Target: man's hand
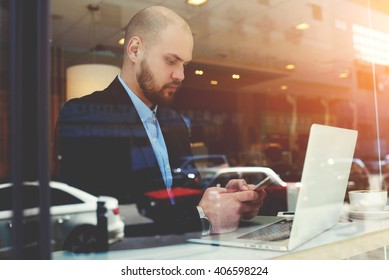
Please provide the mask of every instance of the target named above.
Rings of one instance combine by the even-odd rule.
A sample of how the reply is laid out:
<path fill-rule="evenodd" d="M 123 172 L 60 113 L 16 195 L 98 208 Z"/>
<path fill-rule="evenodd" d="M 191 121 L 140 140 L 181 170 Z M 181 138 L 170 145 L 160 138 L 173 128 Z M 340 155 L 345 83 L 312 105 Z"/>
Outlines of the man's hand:
<path fill-rule="evenodd" d="M 244 191 L 249 190 L 249 186 L 248 185 L 244 179 L 232 179 L 226 184 L 225 188 L 230 192 L 240 191 Z"/>
<path fill-rule="evenodd" d="M 257 190 L 255 184 L 247 184 L 245 180 L 243 179 L 232 179 L 226 184 L 225 188 L 226 188 L 228 192 L 245 191 L 251 190 L 250 191 L 256 190 L 254 191 L 260 194 L 258 198 L 251 201 L 245 201 L 247 211 L 243 212 L 242 214 L 242 218 L 245 219 L 251 219 L 257 215 L 260 208 L 262 207 L 264 198 L 266 197 L 266 193 L 264 189 L 258 188 Z"/>
<path fill-rule="evenodd" d="M 240 218 L 250 219 L 256 216 L 263 204 L 263 200 L 266 195 L 265 191 L 261 189 L 257 191 L 253 191 L 255 185 L 248 184 L 243 180 L 231 180 L 226 186 L 226 188 L 211 187 L 206 190 L 199 204 L 212 224 L 212 229 L 211 233 L 223 233 L 236 230 L 239 224 Z"/>

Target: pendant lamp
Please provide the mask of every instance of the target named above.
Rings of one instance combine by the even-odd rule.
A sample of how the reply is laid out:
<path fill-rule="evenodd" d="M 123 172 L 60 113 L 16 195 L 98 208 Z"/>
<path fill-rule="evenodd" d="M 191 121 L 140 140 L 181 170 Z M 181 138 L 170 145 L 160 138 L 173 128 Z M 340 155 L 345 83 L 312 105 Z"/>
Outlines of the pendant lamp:
<path fill-rule="evenodd" d="M 85 95 L 89 94 L 97 90 L 101 90 L 105 89 L 120 72 L 120 68 L 116 66 L 103 64 L 82 64 L 80 65 L 75 65 L 68 68 L 66 72 L 67 80 L 66 84 L 67 88 L 67 92 L 66 97 L 67 100 L 74 98 L 81 97 Z"/>
<path fill-rule="evenodd" d="M 67 68 L 66 73 L 66 100 L 69 100 L 73 98 L 77 98 L 91 93 L 97 90 L 101 90 L 105 89 L 120 72 L 120 68 L 116 66 L 112 65 L 104 64 L 93 63 L 89 64 L 84 64 L 74 65 Z M 94 30 L 95 24 L 94 17 L 94 13 L 99 10 L 99 5 L 87 5 L 88 10 L 92 16 L 92 26 Z"/>

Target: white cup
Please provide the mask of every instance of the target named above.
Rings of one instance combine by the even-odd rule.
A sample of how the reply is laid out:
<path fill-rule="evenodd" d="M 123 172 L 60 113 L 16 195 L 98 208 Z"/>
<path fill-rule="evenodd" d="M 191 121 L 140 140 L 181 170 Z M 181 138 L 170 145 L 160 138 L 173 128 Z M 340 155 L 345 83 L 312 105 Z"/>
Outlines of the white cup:
<path fill-rule="evenodd" d="M 299 193 L 301 187 L 301 183 L 299 182 L 287 182 L 287 210 L 291 212 L 294 212 L 296 207 L 297 202 Z"/>
<path fill-rule="evenodd" d="M 378 211 L 383 210 L 387 203 L 388 195 L 386 190 L 357 190 L 353 191 L 348 191 L 350 204 L 352 210 L 361 211 Z"/>

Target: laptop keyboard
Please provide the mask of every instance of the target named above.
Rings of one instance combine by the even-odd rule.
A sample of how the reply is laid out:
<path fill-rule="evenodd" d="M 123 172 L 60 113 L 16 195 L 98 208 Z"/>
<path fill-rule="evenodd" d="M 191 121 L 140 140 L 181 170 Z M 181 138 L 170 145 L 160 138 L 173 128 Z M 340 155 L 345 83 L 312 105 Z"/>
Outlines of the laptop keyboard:
<path fill-rule="evenodd" d="M 284 240 L 289 238 L 293 221 L 291 220 L 283 220 L 281 221 L 270 225 L 251 232 L 238 237 L 240 239 L 258 240 L 265 241 L 279 241 Z"/>

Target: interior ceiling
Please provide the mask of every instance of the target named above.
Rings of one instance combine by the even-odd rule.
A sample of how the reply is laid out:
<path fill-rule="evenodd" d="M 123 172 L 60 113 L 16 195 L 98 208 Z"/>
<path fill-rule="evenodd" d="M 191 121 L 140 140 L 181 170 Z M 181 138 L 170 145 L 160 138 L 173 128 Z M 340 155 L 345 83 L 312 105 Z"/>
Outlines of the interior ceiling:
<path fill-rule="evenodd" d="M 350 70 L 354 59 L 351 41 L 351 24 L 355 21 L 354 14 L 366 16 L 366 9 L 362 4 L 366 0 L 290 0 L 211 0 L 199 7 L 189 6 L 185 0 L 105 0 L 101 1 L 85 0 L 51 0 L 52 45 L 72 49 L 92 50 L 95 46 L 116 56 L 122 55 L 122 47 L 117 45 L 118 39 L 124 35 L 123 30 L 132 16 L 141 9 L 153 5 L 161 5 L 173 9 L 185 18 L 191 26 L 195 41 L 194 62 L 188 70 L 193 71 L 198 67 L 202 67 L 207 75 L 200 78 L 189 74 L 185 83 L 193 86 L 210 87 L 208 79 L 219 79 L 219 86 L 227 90 L 270 91 L 278 88 L 289 80 L 293 81 L 294 91 L 304 94 L 306 89 L 313 94 L 316 84 L 322 90 L 324 85 L 347 89 L 350 85 L 350 80 L 339 81 L 335 79 L 341 70 Z M 387 11 L 389 7 L 389 1 L 371 1 L 375 9 Z M 312 27 L 307 30 L 299 31 L 293 27 L 300 22 L 307 22 Z M 90 4 L 98 4 L 99 10 L 92 15 L 86 7 Z M 239 71 L 242 79 L 233 81 L 229 78 L 235 71 Z M 297 68 L 293 71 L 288 71 L 284 68 L 287 63 L 295 63 Z M 309 89 L 297 86 L 305 80 L 311 81 Z"/>

